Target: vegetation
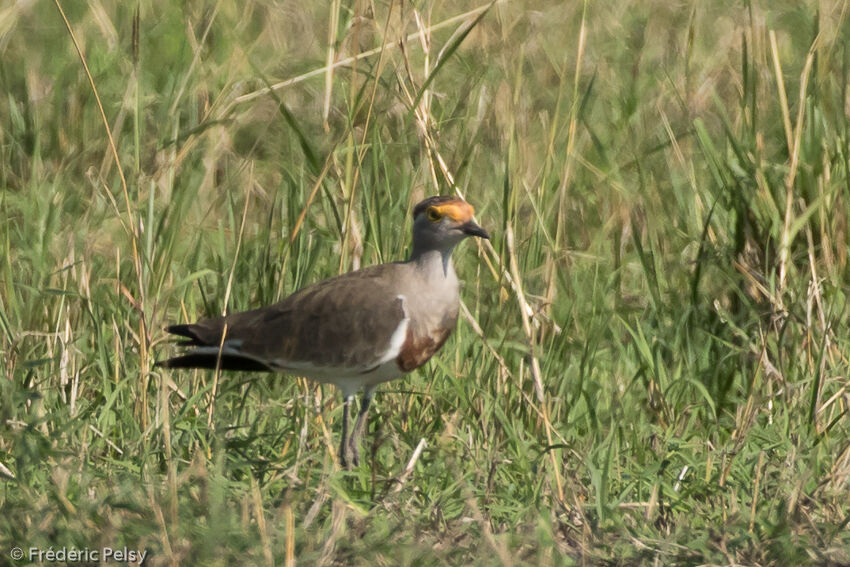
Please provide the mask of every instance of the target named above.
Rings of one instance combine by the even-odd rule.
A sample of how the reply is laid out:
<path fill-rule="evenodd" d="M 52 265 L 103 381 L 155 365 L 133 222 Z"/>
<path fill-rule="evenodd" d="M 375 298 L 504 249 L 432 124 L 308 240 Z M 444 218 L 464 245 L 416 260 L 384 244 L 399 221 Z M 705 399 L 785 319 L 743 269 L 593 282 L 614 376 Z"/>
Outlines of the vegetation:
<path fill-rule="evenodd" d="M 385 565 L 850 565 L 850 356 L 848 287 L 850 230 L 850 28 L 847 2 L 370 2 L 76 2 L 7 2 L 0 15 L 0 564 L 10 561 L 10 548 L 148 549 L 147 565 L 326 564 Z M 466 242 L 455 253 L 465 307 L 457 333 L 427 366 L 377 393 L 360 468 L 342 471 L 334 455 L 342 406 L 336 392 L 295 377 L 165 371 L 152 365 L 175 352 L 163 325 L 270 303 L 309 283 L 361 266 L 403 258 L 409 247 L 412 205 L 424 196 L 457 192 L 474 204 L 493 244 Z"/>

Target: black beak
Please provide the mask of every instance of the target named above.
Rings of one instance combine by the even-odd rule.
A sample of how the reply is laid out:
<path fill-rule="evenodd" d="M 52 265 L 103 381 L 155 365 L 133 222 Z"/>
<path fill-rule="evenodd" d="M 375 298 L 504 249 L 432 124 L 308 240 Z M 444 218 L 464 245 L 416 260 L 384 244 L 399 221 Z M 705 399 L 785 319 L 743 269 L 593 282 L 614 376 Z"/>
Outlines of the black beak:
<path fill-rule="evenodd" d="M 470 236 L 474 236 L 486 239 L 490 239 L 488 232 L 484 229 L 470 220 L 460 226 L 461 231 L 465 234 Z"/>

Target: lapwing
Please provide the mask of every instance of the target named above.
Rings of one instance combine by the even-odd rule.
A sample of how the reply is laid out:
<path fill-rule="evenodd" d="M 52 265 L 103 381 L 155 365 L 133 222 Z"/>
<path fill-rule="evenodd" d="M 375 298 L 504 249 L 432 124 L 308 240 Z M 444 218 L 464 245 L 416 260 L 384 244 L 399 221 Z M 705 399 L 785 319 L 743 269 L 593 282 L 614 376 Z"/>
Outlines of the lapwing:
<path fill-rule="evenodd" d="M 161 367 L 277 372 L 306 377 L 318 382 L 334 384 L 341 392 L 344 400 L 339 458 L 342 465 L 359 464 L 359 446 L 374 391 L 379 384 L 401 377 L 426 363 L 443 345 L 456 327 L 459 307 L 459 282 L 451 261 L 452 250 L 463 240 L 471 236 L 489 239 L 489 233 L 473 221 L 474 208 L 465 201 L 451 196 L 434 196 L 421 201 L 413 208 L 412 253 L 407 261 L 376 265 L 324 280 L 302 289 L 275 304 L 253 310 L 167 327 L 168 332 L 189 339 L 179 344 L 192 349 L 184 354 L 158 363 Z M 349 415 L 354 396 L 362 389 L 363 393 L 354 431 L 349 434 Z"/>

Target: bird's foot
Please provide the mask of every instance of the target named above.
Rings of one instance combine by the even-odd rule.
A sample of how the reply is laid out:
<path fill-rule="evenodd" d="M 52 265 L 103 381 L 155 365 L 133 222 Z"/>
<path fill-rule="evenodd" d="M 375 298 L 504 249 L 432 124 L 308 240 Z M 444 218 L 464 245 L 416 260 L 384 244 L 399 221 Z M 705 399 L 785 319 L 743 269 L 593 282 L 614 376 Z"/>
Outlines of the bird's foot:
<path fill-rule="evenodd" d="M 349 470 L 360 465 L 360 456 L 359 445 L 355 440 L 351 439 L 347 442 L 341 444 L 339 455 L 340 464 L 344 468 Z"/>
<path fill-rule="evenodd" d="M 340 447 L 339 458 L 340 464 L 342 468 L 349 470 L 360 465 L 360 454 L 358 444 L 352 440 L 347 443 L 343 442 Z"/>

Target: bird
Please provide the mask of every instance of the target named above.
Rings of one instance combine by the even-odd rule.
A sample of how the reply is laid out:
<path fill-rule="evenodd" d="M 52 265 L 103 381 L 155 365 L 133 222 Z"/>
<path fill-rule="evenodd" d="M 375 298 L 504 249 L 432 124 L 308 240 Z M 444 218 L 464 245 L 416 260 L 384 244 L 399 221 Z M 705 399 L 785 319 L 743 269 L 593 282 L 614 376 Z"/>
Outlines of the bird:
<path fill-rule="evenodd" d="M 412 250 L 407 260 L 370 266 L 318 282 L 301 289 L 277 303 L 256 309 L 165 327 L 166 332 L 185 338 L 178 345 L 191 349 L 180 355 L 158 362 L 157 366 L 165 368 L 199 368 L 244 371 L 274 372 L 305 377 L 317 382 L 333 384 L 343 394 L 342 432 L 338 455 L 342 467 L 358 466 L 360 462 L 360 442 L 375 389 L 382 383 L 402 377 L 425 364 L 445 343 L 456 327 L 459 309 L 459 282 L 451 258 L 454 247 L 470 236 L 489 240 L 489 233 L 474 221 L 474 207 L 464 200 L 453 196 L 438 195 L 424 199 L 413 207 Z M 354 430 L 349 432 L 349 417 L 356 393 L 363 390 Z"/>

